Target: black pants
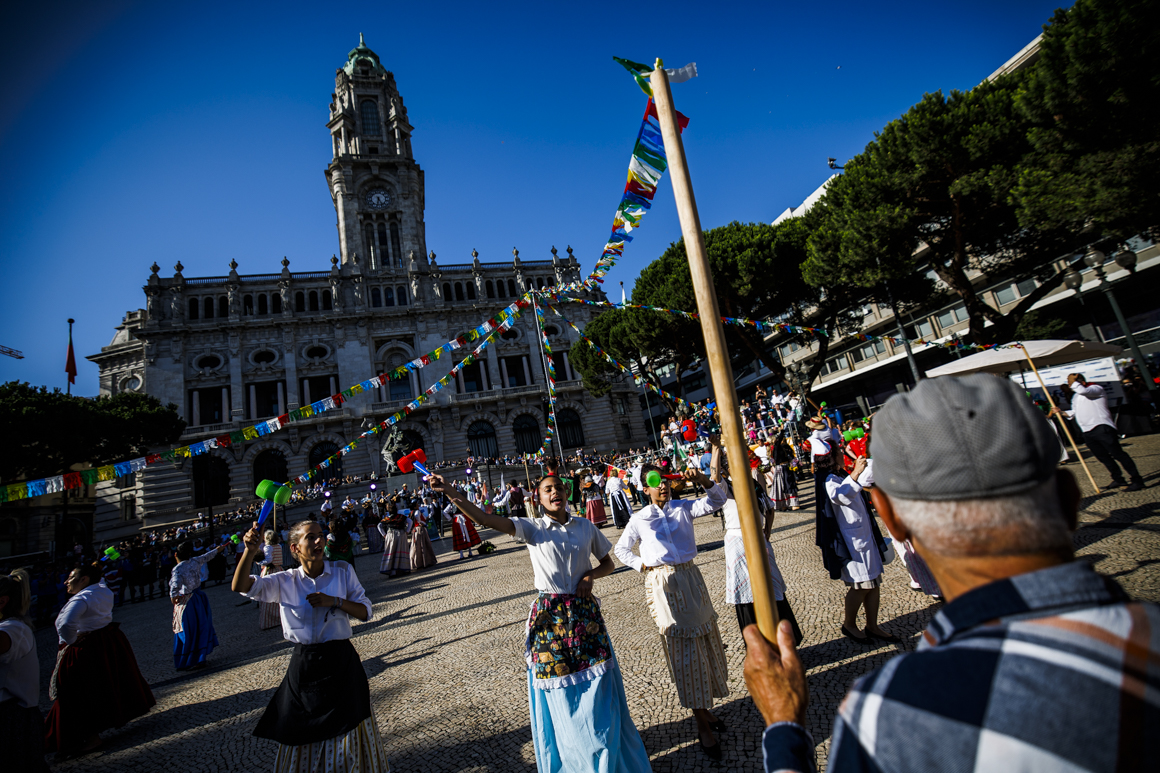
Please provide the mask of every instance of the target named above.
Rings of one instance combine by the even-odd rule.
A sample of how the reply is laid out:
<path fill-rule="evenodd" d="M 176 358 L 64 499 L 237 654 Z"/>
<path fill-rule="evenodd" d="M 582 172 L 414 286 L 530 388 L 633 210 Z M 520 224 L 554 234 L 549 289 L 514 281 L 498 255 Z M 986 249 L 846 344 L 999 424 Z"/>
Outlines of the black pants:
<path fill-rule="evenodd" d="M 1133 460 L 1120 446 L 1116 430 L 1109 425 L 1100 425 L 1084 432 L 1084 441 L 1093 454 L 1107 469 L 1112 478 L 1113 483 L 1123 483 L 1123 477 L 1117 467 L 1117 461 L 1132 482 L 1142 482 L 1141 477 Z"/>
<path fill-rule="evenodd" d="M 804 638 L 788 600 L 777 600 L 776 605 L 779 619 L 789 620 L 793 631 L 795 646 L 799 645 Z M 736 604 L 736 613 L 739 625 L 742 630 L 749 625 L 755 625 L 757 622 L 753 603 Z"/>

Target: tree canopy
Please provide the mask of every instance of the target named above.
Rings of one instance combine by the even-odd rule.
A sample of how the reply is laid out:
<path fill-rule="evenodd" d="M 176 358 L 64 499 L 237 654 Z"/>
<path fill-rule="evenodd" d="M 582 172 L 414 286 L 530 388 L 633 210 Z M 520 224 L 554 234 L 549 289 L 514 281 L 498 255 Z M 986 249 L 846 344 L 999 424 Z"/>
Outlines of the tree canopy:
<path fill-rule="evenodd" d="M 1160 5 L 1152 0 L 1077 0 L 1071 8 L 1058 10 L 1044 30 L 1039 57 L 1019 91 L 1016 102 L 1022 117 L 1031 123 L 1027 135 L 1031 148 L 1018 170 L 1018 179 L 1011 193 L 1023 225 L 1043 229 L 1064 227 L 1076 231 L 1092 225 L 1097 232 L 1122 238 L 1155 230 L 1160 210 L 1160 135 L 1150 115 L 1160 96 Z"/>
<path fill-rule="evenodd" d="M 809 257 L 803 269 L 806 280 L 813 284 L 849 284 L 878 293 L 916 279 L 917 269 L 925 262 L 945 285 L 962 299 L 970 319 L 970 334 L 977 343 L 1008 340 L 1023 315 L 1058 282 L 1059 276 L 1042 268 L 1075 241 L 1065 229 L 1032 229 L 1022 227 L 1010 198 L 1020 163 L 1030 148 L 1027 136 L 1028 123 L 1015 107 L 1015 93 L 1024 76 L 1015 74 L 988 81 L 969 91 L 927 94 L 900 118 L 888 124 L 863 151 L 845 165 L 845 174 L 832 181 L 818 208 L 820 224 L 809 240 Z M 1017 281 L 1038 274 L 1045 282 L 1005 315 L 979 295 L 972 283 L 971 271 Z M 929 296 L 932 286 L 919 280 L 894 295 Z"/>
<path fill-rule="evenodd" d="M 173 405 L 163 406 L 158 399 L 149 395 L 129 392 L 93 399 L 67 395 L 59 391 L 14 381 L 0 385 L 0 435 L 8 439 L 0 450 L 0 468 L 6 482 L 63 474 L 74 463 L 109 464 L 146 454 L 149 448 L 172 443 L 178 439 L 186 426 Z"/>

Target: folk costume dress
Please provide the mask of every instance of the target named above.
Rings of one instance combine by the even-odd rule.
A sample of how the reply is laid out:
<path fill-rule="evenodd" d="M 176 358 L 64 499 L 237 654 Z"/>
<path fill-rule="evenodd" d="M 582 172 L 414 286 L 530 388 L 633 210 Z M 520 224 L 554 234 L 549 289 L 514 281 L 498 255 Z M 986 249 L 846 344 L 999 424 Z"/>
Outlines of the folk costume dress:
<path fill-rule="evenodd" d="M 607 522 L 607 516 L 603 501 L 600 487 L 591 476 L 585 476 L 582 488 L 585 504 L 585 516 L 593 523 L 599 525 Z"/>
<path fill-rule="evenodd" d="M 841 570 L 841 578 L 850 588 L 871 589 L 880 586 L 883 570 L 882 555 L 880 545 L 883 541 L 880 533 L 862 497 L 862 486 L 849 475 L 844 478 L 835 473 L 830 473 L 825 480 L 825 492 L 832 505 L 838 528 L 848 554 Z"/>
<path fill-rule="evenodd" d="M 49 695 L 54 702 L 44 725 L 45 751 L 73 751 L 93 735 L 107 729 L 122 727 L 132 719 L 144 715 L 156 703 L 150 688 L 141 675 L 131 646 L 117 623 L 112 621 L 113 595 L 103 580 L 97 584 L 88 586 L 69 598 L 55 621 L 59 642 L 56 664 L 50 680 Z"/>
<path fill-rule="evenodd" d="M 631 518 L 633 510 L 628 495 L 624 489 L 624 480 L 614 475 L 609 477 L 606 487 L 612 511 L 614 524 L 619 529 L 624 529 Z"/>
<path fill-rule="evenodd" d="M 10 644 L 8 651 L 0 655 L 0 747 L 6 768 L 33 773 L 48 773 L 49 769 L 44 759 L 44 719 L 39 709 L 39 662 L 34 631 L 24 620 L 13 617 L 0 620 L 0 631 L 8 636 Z"/>
<path fill-rule="evenodd" d="M 173 607 L 174 663 L 176 670 L 183 670 L 203 665 L 211 652 L 219 644 L 212 620 L 212 614 L 206 594 L 200 588 L 202 567 L 216 555 L 225 546 L 220 546 L 207 553 L 180 562 L 173 568 L 170 578 L 170 598 L 179 600 Z"/>
<path fill-rule="evenodd" d="M 454 522 L 453 531 L 453 549 L 461 552 L 465 550 L 469 550 L 482 543 L 474 524 L 468 518 L 461 513 L 456 513 Z"/>
<path fill-rule="evenodd" d="M 279 743 L 274 768 L 275 773 L 385 773 L 389 768 L 377 724 L 371 709 L 368 680 L 360 658 L 350 640 L 352 632 L 349 614 L 326 606 L 311 607 L 306 596 L 319 592 L 366 606 L 369 621 L 373 608 L 351 565 L 344 561 L 325 561 L 323 574 L 311 579 L 300 566 L 256 579 L 245 596 L 259 602 L 279 604 L 283 636 L 295 645 L 287 672 L 252 734 Z"/>
<path fill-rule="evenodd" d="M 775 510 L 787 510 L 799 508 L 797 483 L 793 474 L 790 470 L 791 452 L 786 444 L 780 442 L 773 445 L 771 459 L 772 468 L 766 475 L 768 485 L 769 497 L 772 501 Z"/>
<path fill-rule="evenodd" d="M 283 570 L 283 551 L 281 545 L 262 545 L 263 563 L 260 574 L 262 576 L 267 576 Z M 278 626 L 280 621 L 279 607 L 278 603 L 261 603 L 259 615 L 260 630 L 266 630 Z"/>
<path fill-rule="evenodd" d="M 396 513 L 383 520 L 377 528 L 383 539 L 384 545 L 380 568 L 380 573 L 392 576 L 399 574 L 408 574 L 410 570 L 410 554 L 407 531 L 411 520 L 404 515 Z"/>
<path fill-rule="evenodd" d="M 701 573 L 694 561 L 697 549 L 692 520 L 719 510 L 726 503 L 727 495 L 723 485 L 709 487 L 705 499 L 669 501 L 663 510 L 652 503 L 634 514 L 613 551 L 621 562 L 644 574 L 645 593 L 650 612 L 660 631 L 665 654 L 681 705 L 690 709 L 710 709 L 715 699 L 729 696 L 727 663 L 711 598 Z M 640 556 L 631 551 L 640 542 Z"/>
<path fill-rule="evenodd" d="M 525 644 L 531 726 L 538 770 L 542 773 L 626 773 L 651 770 L 648 754 L 629 713 L 622 678 L 597 600 L 575 596 L 576 585 L 591 568 L 591 556 L 601 560 L 610 551 L 611 544 L 589 520 L 572 516 L 563 525 L 546 516 L 512 518 L 516 541 L 527 545 L 539 596 L 530 607 Z"/>
<path fill-rule="evenodd" d="M 415 571 L 437 565 L 437 559 L 424 517 L 416 510 L 416 516 L 413 520 L 409 558 L 411 571 Z"/>

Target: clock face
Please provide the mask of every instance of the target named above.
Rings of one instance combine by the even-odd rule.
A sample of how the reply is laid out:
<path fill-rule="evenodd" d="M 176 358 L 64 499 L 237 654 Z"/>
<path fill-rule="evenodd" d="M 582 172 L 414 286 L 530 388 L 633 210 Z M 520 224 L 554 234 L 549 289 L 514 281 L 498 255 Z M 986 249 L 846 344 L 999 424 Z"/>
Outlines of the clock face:
<path fill-rule="evenodd" d="M 368 207 L 377 210 L 382 210 L 389 206 L 391 201 L 390 195 L 386 190 L 379 188 L 369 190 L 365 195 L 365 200 Z"/>

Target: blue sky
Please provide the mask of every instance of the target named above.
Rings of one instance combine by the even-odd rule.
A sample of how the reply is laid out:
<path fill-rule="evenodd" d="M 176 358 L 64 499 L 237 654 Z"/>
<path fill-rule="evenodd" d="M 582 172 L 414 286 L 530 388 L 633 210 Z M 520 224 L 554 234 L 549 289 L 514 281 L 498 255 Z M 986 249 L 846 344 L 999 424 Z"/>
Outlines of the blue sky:
<path fill-rule="evenodd" d="M 515 246 L 523 259 L 543 259 L 571 244 L 587 269 L 597 259 L 609 232 L 646 98 L 611 56 L 647 62 L 660 55 L 671 68 L 696 60 L 701 77 L 673 88 L 677 107 L 692 120 L 684 138 L 703 226 L 771 220 L 826 180 L 826 157 L 848 158 L 928 91 L 971 88 L 1036 36 L 1059 3 L 1034 0 L 997 2 L 659 3 L 655 20 L 644 4 L 317 3 L 113 2 L 6 3 L 0 19 L 0 244 L 5 293 L 0 309 L 0 344 L 24 351 L 23 361 L 0 356 L 0 378 L 64 387 L 67 317 L 74 317 L 79 394 L 97 394 L 97 367 L 82 358 L 108 344 L 124 312 L 144 306 L 143 286 L 155 259 L 169 276 L 180 259 L 186 277 L 225 274 L 235 258 L 242 274 L 274 272 L 285 254 L 294 270 L 322 270 L 337 251 L 335 217 L 322 172 L 330 159 L 327 113 L 334 75 L 361 32 L 396 78 L 414 127 L 413 152 L 426 174 L 427 240 L 442 264 L 468 261 L 473 247 L 485 261 L 507 260 Z M 612 295 L 680 236 L 667 178 L 648 217 L 605 286 Z"/>

